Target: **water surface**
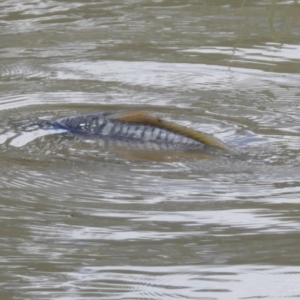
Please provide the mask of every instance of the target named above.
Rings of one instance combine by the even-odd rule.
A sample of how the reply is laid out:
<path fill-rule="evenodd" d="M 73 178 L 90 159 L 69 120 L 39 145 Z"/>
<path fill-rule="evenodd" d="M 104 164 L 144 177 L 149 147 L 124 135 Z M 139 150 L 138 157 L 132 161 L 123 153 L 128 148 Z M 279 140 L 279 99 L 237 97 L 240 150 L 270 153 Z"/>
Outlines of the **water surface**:
<path fill-rule="evenodd" d="M 0 227 L 1 299 L 221 299 L 300 298 L 299 212 L 300 180 L 299 138 L 300 26 L 298 1 L 185 1 L 45 1 L 24 1 L 4 0 L 0 4 Z M 242 154 L 236 158 L 226 156 L 206 157 L 177 152 L 147 152 L 119 147 L 104 147 L 97 140 L 28 126 L 40 119 L 53 119 L 77 113 L 95 112 L 110 109 L 143 109 L 185 126 L 212 134 Z"/>

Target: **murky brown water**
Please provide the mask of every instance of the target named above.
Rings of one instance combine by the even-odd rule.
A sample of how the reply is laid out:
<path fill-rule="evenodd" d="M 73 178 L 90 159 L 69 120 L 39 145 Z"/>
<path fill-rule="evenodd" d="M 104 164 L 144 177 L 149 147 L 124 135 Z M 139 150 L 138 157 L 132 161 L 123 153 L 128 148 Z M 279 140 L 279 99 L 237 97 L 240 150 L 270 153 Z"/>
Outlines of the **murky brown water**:
<path fill-rule="evenodd" d="M 0 299 L 219 299 L 300 298 L 300 160 L 299 155 L 300 107 L 300 3 L 293 1 L 236 0 L 220 1 L 165 0 L 157 1 L 27 1 L 5 0 L 0 2 L 0 263 Z M 101 147 L 97 140 L 37 129 L 27 131 L 27 125 L 39 118 L 56 118 L 71 114 L 123 108 L 142 108 L 186 126 L 213 134 L 243 154 L 237 159 L 225 157 L 211 158 L 190 156 L 183 153 L 148 153 Z"/>

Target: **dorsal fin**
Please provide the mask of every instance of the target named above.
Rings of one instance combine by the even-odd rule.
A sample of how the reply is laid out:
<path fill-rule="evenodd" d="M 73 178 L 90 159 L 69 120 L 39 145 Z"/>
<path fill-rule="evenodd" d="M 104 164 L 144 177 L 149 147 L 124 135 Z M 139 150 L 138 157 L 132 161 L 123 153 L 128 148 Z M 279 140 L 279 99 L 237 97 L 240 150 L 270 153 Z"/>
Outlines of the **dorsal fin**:
<path fill-rule="evenodd" d="M 134 123 L 138 123 L 157 127 L 171 131 L 175 133 L 181 134 L 185 136 L 195 140 L 201 143 L 226 151 L 230 151 L 230 149 L 222 142 L 216 138 L 208 134 L 202 132 L 187 128 L 183 126 L 163 120 L 144 111 L 129 111 L 125 112 L 115 113 L 108 118 L 113 119 L 123 122 Z"/>

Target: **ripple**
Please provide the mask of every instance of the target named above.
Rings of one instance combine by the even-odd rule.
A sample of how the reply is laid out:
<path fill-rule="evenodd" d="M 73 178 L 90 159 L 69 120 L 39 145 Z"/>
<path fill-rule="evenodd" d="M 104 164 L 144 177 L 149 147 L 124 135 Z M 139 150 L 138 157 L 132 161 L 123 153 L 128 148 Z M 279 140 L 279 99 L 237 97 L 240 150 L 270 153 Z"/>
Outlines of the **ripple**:
<path fill-rule="evenodd" d="M 280 62 L 293 61 L 297 62 L 300 60 L 299 49 L 300 49 L 298 45 L 279 44 L 271 43 L 266 43 L 266 46 L 255 46 L 252 48 L 246 48 L 220 47 L 216 47 L 212 48 L 208 47 L 201 47 L 197 49 L 189 49 L 181 50 L 182 52 L 193 53 L 201 53 L 206 54 L 213 55 L 217 54 L 226 56 L 230 61 L 235 61 L 239 60 L 246 61 L 263 62 L 268 63 L 271 65 Z"/>
<path fill-rule="evenodd" d="M 22 63 L 18 62 L 20 63 L 13 63 L 2 65 L 0 65 L 0 79 L 2 76 L 2 80 L 16 80 L 24 78 L 30 79 L 37 78 L 44 78 L 48 75 L 41 70 L 39 70 L 35 69 L 34 66 L 28 63 Z"/>
<path fill-rule="evenodd" d="M 31 276 L 19 276 L 28 285 L 21 290 L 28 296 L 40 295 L 41 290 L 51 290 L 56 295 L 56 299 L 81 299 L 83 295 L 91 299 L 123 299 L 172 299 L 176 298 L 181 299 L 215 299 L 216 295 L 220 299 L 227 299 L 232 296 L 253 298 L 270 297 L 298 297 L 300 289 L 295 287 L 295 281 L 299 281 L 299 269 L 295 267 L 283 267 L 274 269 L 274 266 L 248 266 L 242 265 L 235 267 L 219 265 L 212 268 L 203 266 L 200 271 L 198 266 L 187 266 L 141 267 L 137 266 L 125 267 L 83 267 L 75 272 L 63 272 L 64 283 L 54 281 L 50 276 L 36 276 L 34 281 Z M 257 287 L 255 290 L 249 288 L 249 282 Z M 50 296 L 49 292 L 44 292 L 45 296 Z"/>
<path fill-rule="evenodd" d="M 205 3 L 184 0 L 174 1 L 77 1 L 5 0 L 0 2 L 0 112 L 0 230 L 1 298 L 110 299 L 175 299 L 299 298 L 299 196 L 300 192 L 299 121 L 299 5 L 293 1 L 227 1 L 226 5 L 212 0 Z M 240 153 L 235 157 L 196 157 L 168 153 L 164 156 L 142 154 L 119 147 L 104 148 L 95 140 L 60 132 L 43 130 L 29 125 L 40 119 L 53 119 L 77 113 L 85 113 L 112 109 L 145 109 L 183 125 L 212 134 L 233 146 Z"/>

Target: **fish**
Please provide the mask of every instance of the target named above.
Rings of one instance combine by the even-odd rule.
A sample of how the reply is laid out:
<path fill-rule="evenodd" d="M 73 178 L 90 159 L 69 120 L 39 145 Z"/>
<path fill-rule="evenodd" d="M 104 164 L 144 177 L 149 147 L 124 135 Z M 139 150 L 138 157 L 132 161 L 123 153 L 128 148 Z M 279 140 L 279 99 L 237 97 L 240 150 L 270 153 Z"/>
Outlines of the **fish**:
<path fill-rule="evenodd" d="M 230 147 L 218 139 L 206 133 L 185 127 L 175 123 L 167 121 L 155 115 L 142 110 L 136 110 L 132 111 L 104 111 L 95 113 L 72 115 L 51 121 L 50 124 L 53 128 L 63 129 L 76 134 L 82 134 L 95 136 L 105 140 L 113 140 L 122 141 L 147 145 L 151 144 L 163 149 L 198 150 L 214 150 L 230 152 Z"/>

